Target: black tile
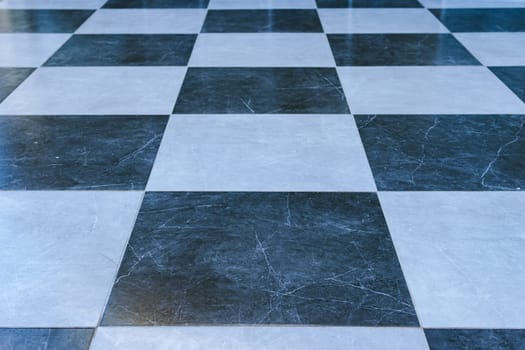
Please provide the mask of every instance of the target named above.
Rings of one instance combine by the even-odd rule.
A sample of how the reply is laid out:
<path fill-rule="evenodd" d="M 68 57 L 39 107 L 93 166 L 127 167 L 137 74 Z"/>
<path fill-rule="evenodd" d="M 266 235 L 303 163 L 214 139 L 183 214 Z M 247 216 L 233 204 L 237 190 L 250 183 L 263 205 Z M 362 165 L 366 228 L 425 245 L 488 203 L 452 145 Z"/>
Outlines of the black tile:
<path fill-rule="evenodd" d="M 79 189 L 110 190 L 144 189 L 158 149 L 168 117 L 152 116 L 145 117 L 131 116 L 115 116 L 111 117 L 101 116 L 0 116 L 0 148 L 2 152 L 0 159 L 0 189 L 19 190 L 23 189 L 34 190 Z"/>
<path fill-rule="evenodd" d="M 315 10 L 289 10 L 209 10 L 202 29 L 202 33 L 221 33 L 232 32 L 247 33 L 252 32 L 256 33 L 269 32 L 323 32 L 320 20 Z"/>
<path fill-rule="evenodd" d="M 13 91 L 33 72 L 34 68 L 10 68 L 0 67 L 0 102 L 3 100 Z"/>
<path fill-rule="evenodd" d="M 0 10 L 0 32 L 24 32 L 47 33 L 72 33 L 95 11 L 89 10 Z"/>
<path fill-rule="evenodd" d="M 11 350 L 35 350 L 42 349 L 65 350 L 88 350 L 93 333 L 93 329 L 85 329 L 81 328 L 71 329 L 45 328 L 0 328 L 0 349 Z"/>
<path fill-rule="evenodd" d="M 208 6 L 209 0 L 108 0 L 102 8 L 207 8 Z"/>
<path fill-rule="evenodd" d="M 318 8 L 415 8 L 423 6 L 416 0 L 316 0 Z"/>
<path fill-rule="evenodd" d="M 416 316 L 376 194 L 369 193 L 190 193 L 148 192 L 145 196 L 136 224 L 128 245 L 102 321 L 104 325 L 234 324 L 318 324 L 323 325 L 418 326 Z"/>
<path fill-rule="evenodd" d="M 197 35 L 172 35 L 168 34 L 152 35 L 135 35 L 125 34 L 123 35 L 74 35 L 46 62 L 45 66 L 172 66 L 187 65 Z"/>
<path fill-rule="evenodd" d="M 450 34 L 330 34 L 328 37 L 337 65 L 342 66 L 397 66 L 408 65 L 412 66 L 423 65 L 479 65 L 480 63 Z"/>
<path fill-rule="evenodd" d="M 438 190 L 442 191 L 497 190 L 518 190 L 525 189 L 525 115 L 427 115 L 423 116 L 411 115 L 368 116 L 359 115 L 355 116 L 361 137 L 379 190 Z"/>
<path fill-rule="evenodd" d="M 452 32 L 514 32 L 525 31 L 525 8 L 492 8 L 490 9 L 431 9 L 432 13 Z"/>
<path fill-rule="evenodd" d="M 431 350 L 522 350 L 525 348 L 525 330 L 513 329 L 426 329 L 425 333 Z"/>
<path fill-rule="evenodd" d="M 492 72 L 504 83 L 520 98 L 525 102 L 525 67 L 491 67 Z"/>
<path fill-rule="evenodd" d="M 335 69 L 331 68 L 189 68 L 184 81 L 173 113 L 188 114 L 233 113 L 349 113 L 349 111 L 343 91 Z"/>

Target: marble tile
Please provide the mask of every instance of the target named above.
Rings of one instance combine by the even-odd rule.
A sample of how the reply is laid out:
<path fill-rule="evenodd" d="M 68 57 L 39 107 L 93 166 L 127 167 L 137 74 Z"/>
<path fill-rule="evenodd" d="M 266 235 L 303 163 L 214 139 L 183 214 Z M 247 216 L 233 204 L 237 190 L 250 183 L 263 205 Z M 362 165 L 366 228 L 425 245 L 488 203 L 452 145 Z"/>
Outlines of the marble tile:
<path fill-rule="evenodd" d="M 348 107 L 335 69 L 331 68 L 189 68 L 173 113 L 180 114 L 205 114 L 216 113 L 243 114 L 247 113 L 264 114 L 339 113 L 349 113 Z M 206 104 L 201 103 L 206 100 Z"/>
<path fill-rule="evenodd" d="M 76 32 L 78 34 L 154 34 L 199 33 L 203 24 L 206 13 L 206 9 L 101 9 L 94 13 Z"/>
<path fill-rule="evenodd" d="M 197 35 L 189 34 L 110 34 L 83 34 L 81 35 L 73 35 L 44 65 L 49 66 L 184 66 L 188 63 Z"/>
<path fill-rule="evenodd" d="M 525 104 L 521 101 L 500 81 L 487 68 L 466 66 L 460 67 L 444 67 L 434 66 L 432 67 L 341 67 L 337 68 L 341 81 L 351 109 L 354 114 L 474 114 L 525 113 Z"/>
<path fill-rule="evenodd" d="M 312 9 L 280 9 L 276 10 L 209 10 L 202 29 L 202 33 L 256 33 L 279 32 L 323 32 L 322 27 L 316 10 Z"/>
<path fill-rule="evenodd" d="M 199 34 L 189 64 L 191 66 L 243 67 L 335 67 L 335 62 L 326 35 L 319 33 L 239 33 L 231 34 Z"/>
<path fill-rule="evenodd" d="M 62 350 L 88 350 L 93 333 L 93 329 L 83 328 L 60 329 L 54 328 L 2 328 L 0 331 L 0 349 L 25 350 L 45 349 Z"/>
<path fill-rule="evenodd" d="M 525 0 L 419 0 L 422 4 L 429 8 L 506 8 L 525 7 Z"/>
<path fill-rule="evenodd" d="M 0 104 L 0 114 L 29 115 L 68 115 L 117 114 L 165 115 L 170 114 L 184 76 L 186 68 L 177 67 L 46 67 L 39 69 L 26 80 L 19 88 Z"/>
<path fill-rule="evenodd" d="M 525 296 L 520 286 L 525 284 L 525 241 L 523 209 L 525 205 L 525 194 L 520 192 L 381 192 L 380 197 L 382 206 L 421 324 L 426 328 L 525 328 Z"/>
<path fill-rule="evenodd" d="M 460 350 L 464 349 L 497 350 L 518 350 L 522 348 L 525 343 L 525 330 L 499 329 L 427 329 L 425 332 L 431 350 Z"/>
<path fill-rule="evenodd" d="M 188 192 L 147 192 L 145 197 L 102 320 L 102 325 L 249 324 L 302 324 L 380 326 L 417 326 L 418 323 L 376 195 L 372 193 Z"/>
<path fill-rule="evenodd" d="M 490 67 L 491 71 L 511 90 L 522 100 L 525 102 L 525 66 L 520 67 Z"/>
<path fill-rule="evenodd" d="M 252 0 L 248 1 L 244 0 L 211 0 L 209 6 L 210 9 L 295 9 L 312 8 L 316 8 L 315 0 Z"/>
<path fill-rule="evenodd" d="M 407 190 L 480 191 L 503 190 L 508 191 L 525 189 L 525 128 L 525 115 L 417 115 L 409 116 L 391 115 L 387 116 L 369 115 L 356 115 L 356 120 L 377 185 L 380 190 Z"/>
<path fill-rule="evenodd" d="M 0 52 L 0 66 L 9 67 L 38 67 L 44 63 L 70 36 L 69 34 L 30 34 L 20 33 L 8 34 L 2 33 L 0 36 L 0 46 L 2 49 Z"/>
<path fill-rule="evenodd" d="M 0 147 L 2 151 L 0 162 L 0 190 L 38 190 L 63 189 L 76 190 L 80 189 L 91 190 L 127 190 L 144 189 L 158 149 L 168 117 L 155 116 L 149 117 L 121 116 L 116 117 L 104 116 L 91 117 L 85 116 L 78 117 L 72 116 L 48 117 L 0 116 Z"/>
<path fill-rule="evenodd" d="M 477 9 L 434 9 L 430 11 L 452 32 L 516 32 L 525 31 L 525 8 L 485 8 Z"/>
<path fill-rule="evenodd" d="M 523 44 L 525 41 L 525 33 L 458 33 L 454 36 L 486 66 L 525 66 L 525 48 Z"/>
<path fill-rule="evenodd" d="M 251 350 L 287 350 L 292 349 L 315 350 L 382 350 L 386 347 L 390 350 L 429 350 L 422 331 L 416 328 L 375 328 L 359 327 L 353 328 L 343 327 L 100 327 L 97 331 L 91 350 L 127 350 L 160 349 L 182 350 L 193 349 L 224 350 L 236 349 Z"/>
<path fill-rule="evenodd" d="M 348 115 L 334 116 L 300 116 L 288 115 L 266 116 L 172 116 L 167 129 L 148 184 L 148 190 L 240 191 L 375 191 L 375 184 L 356 128 L 352 117 Z"/>
<path fill-rule="evenodd" d="M 40 192 L 4 191 L 0 203 L 0 243 L 2 247 L 0 278 L 2 285 L 0 292 L 0 327 L 93 327 L 97 324 L 116 273 L 121 255 L 132 228 L 142 195 L 140 192 L 118 192 L 46 191 Z"/>
<path fill-rule="evenodd" d="M 14 68 L 0 67 L 0 102 L 3 100 L 25 80 L 34 70 L 33 68 Z"/>
<path fill-rule="evenodd" d="M 107 0 L 2 0 L 0 3 L 0 8 L 13 9 L 97 9 L 104 4 Z"/>
<path fill-rule="evenodd" d="M 451 65 L 479 65 L 480 63 L 450 34 L 329 34 L 328 37 L 337 65 L 342 66 L 388 66 Z"/>
<path fill-rule="evenodd" d="M 16 9 L 10 10 L 0 9 L 0 33 L 7 33 L 28 32 L 35 33 L 72 33 L 95 11 L 89 10 L 28 10 Z"/>
<path fill-rule="evenodd" d="M 320 8 L 413 8 L 422 7 L 420 3 L 416 0 L 316 0 L 317 6 Z"/>
<path fill-rule="evenodd" d="M 318 11 L 325 32 L 328 33 L 447 33 L 448 31 L 430 12 L 425 9 L 389 9 L 375 8 L 371 9 L 363 8 L 351 8 L 349 9 L 319 9 Z"/>
<path fill-rule="evenodd" d="M 207 8 L 209 0 L 108 0 L 103 7 L 106 8 L 161 8 Z"/>

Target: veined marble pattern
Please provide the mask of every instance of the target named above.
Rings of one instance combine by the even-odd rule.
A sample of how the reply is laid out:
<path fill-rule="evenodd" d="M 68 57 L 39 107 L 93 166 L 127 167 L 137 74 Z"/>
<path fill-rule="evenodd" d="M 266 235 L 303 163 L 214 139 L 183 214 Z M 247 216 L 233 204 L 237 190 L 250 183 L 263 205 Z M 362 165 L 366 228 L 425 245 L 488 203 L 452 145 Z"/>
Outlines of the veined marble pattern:
<path fill-rule="evenodd" d="M 70 329 L 35 328 L 23 329 L 16 329 L 2 328 L 0 331 L 0 348 L 5 349 L 44 349 L 67 350 L 88 350 L 93 333 L 93 329 L 84 329 L 80 328 Z"/>

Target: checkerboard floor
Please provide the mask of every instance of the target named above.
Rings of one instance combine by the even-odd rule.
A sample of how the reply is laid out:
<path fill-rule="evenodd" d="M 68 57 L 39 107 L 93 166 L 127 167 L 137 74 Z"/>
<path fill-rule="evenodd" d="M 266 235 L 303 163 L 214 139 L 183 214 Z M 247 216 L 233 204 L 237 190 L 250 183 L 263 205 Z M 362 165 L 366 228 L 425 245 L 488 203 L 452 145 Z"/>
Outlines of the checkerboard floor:
<path fill-rule="evenodd" d="M 525 0 L 2 0 L 0 8 L 0 349 L 109 350 L 204 349 L 514 350 L 525 350 L 525 27 Z"/>

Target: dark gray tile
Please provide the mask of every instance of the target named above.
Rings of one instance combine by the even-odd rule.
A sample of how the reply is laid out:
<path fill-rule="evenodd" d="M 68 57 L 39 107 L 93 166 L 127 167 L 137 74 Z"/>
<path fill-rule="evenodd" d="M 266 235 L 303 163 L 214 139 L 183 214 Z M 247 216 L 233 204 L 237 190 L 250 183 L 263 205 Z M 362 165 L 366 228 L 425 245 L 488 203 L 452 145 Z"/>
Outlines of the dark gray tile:
<path fill-rule="evenodd" d="M 391 115 L 355 115 L 361 137 L 379 190 L 437 190 L 441 191 L 500 190 L 520 190 L 525 188 L 525 117 L 520 115 Z"/>
<path fill-rule="evenodd" d="M 481 65 L 451 34 L 329 34 L 328 37 L 337 65 L 342 66 L 399 66 L 408 65 L 412 66 L 425 65 Z"/>
<path fill-rule="evenodd" d="M 48 328 L 0 328 L 0 349 L 11 350 L 44 350 L 48 349 L 57 350 L 88 350 L 90 345 L 91 340 L 93 333 L 93 329 L 82 328 L 70 329 Z"/>
<path fill-rule="evenodd" d="M 120 35 L 103 35 L 74 35 L 44 64 L 48 66 L 172 66 L 187 65 L 197 35 L 187 34 L 173 35 L 169 34 L 149 35 L 132 35 L 128 34 Z"/>
<path fill-rule="evenodd" d="M 416 0 L 316 0 L 318 8 L 417 8 L 423 6 Z"/>
<path fill-rule="evenodd" d="M 72 33 L 95 11 L 89 10 L 20 10 L 16 9 L 10 10 L 4 10 L 0 9 L 0 32 L 8 33 L 21 32 L 50 33 Z"/>
<path fill-rule="evenodd" d="M 209 0 L 108 0 L 102 8 L 207 8 L 208 6 Z"/>
<path fill-rule="evenodd" d="M 525 330 L 513 329 L 426 329 L 425 333 L 431 350 L 522 350 L 525 348 Z"/>
<path fill-rule="evenodd" d="M 0 148 L 2 152 L 0 159 L 0 189 L 19 190 L 23 189 L 34 190 L 79 189 L 114 190 L 144 189 L 160 143 L 168 117 L 152 116 L 145 117 L 133 116 L 34 116 L 30 117 L 20 116 L 0 116 Z"/>
<path fill-rule="evenodd" d="M 418 322 L 377 197 L 374 193 L 232 193 L 194 192 L 188 193 L 148 192 L 145 196 L 136 224 L 128 245 L 102 321 L 103 325 L 241 324 L 298 324 L 384 326 L 417 326 Z"/>
<path fill-rule="evenodd" d="M 33 72 L 34 68 L 10 68 L 0 67 L 0 102 L 3 100 L 13 91 Z"/>
<path fill-rule="evenodd" d="M 348 113 L 349 109 L 339 80 L 335 69 L 331 68 L 189 68 L 184 81 L 173 113 L 185 114 L 232 113 L 256 113 L 260 114 L 275 113 Z"/>
<path fill-rule="evenodd" d="M 225 33 L 230 32 L 247 33 L 251 32 L 255 33 L 270 32 L 322 32 L 322 26 L 316 10 L 305 9 L 301 10 L 283 9 L 285 10 L 209 10 L 202 29 L 202 33 Z"/>
<path fill-rule="evenodd" d="M 432 9 L 431 11 L 451 32 L 514 32 L 525 31 L 525 8 L 490 8 L 488 9 Z"/>
<path fill-rule="evenodd" d="M 520 98 L 525 102 L 525 67 L 490 67 L 491 71 L 504 83 Z"/>

